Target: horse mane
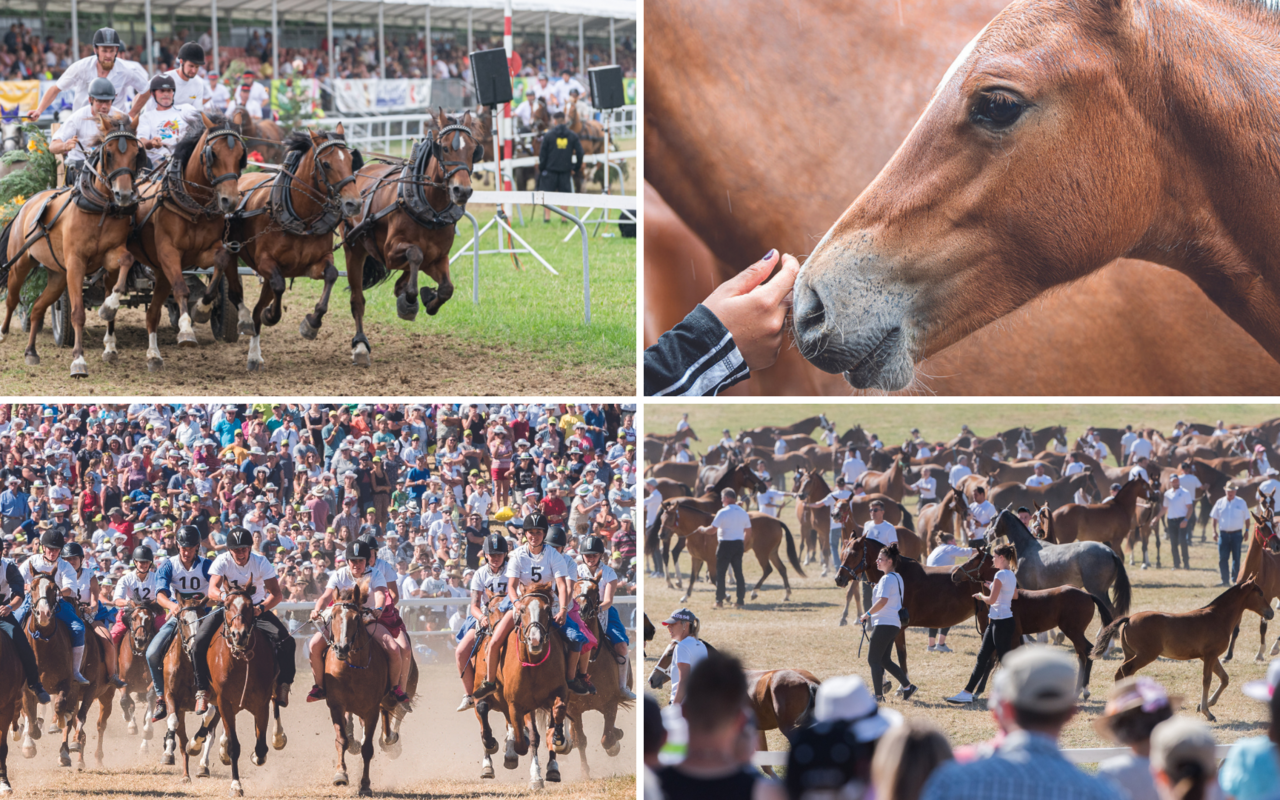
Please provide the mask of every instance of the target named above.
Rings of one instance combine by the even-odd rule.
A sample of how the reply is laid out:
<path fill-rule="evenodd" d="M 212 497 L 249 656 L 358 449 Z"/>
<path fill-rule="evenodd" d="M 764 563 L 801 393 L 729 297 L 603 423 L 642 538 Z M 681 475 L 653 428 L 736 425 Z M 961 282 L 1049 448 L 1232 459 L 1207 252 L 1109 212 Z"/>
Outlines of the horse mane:
<path fill-rule="evenodd" d="M 524 595 L 533 594 L 542 594 L 551 597 L 555 597 L 555 588 L 553 583 L 549 581 L 541 581 L 530 585 L 524 588 Z"/>

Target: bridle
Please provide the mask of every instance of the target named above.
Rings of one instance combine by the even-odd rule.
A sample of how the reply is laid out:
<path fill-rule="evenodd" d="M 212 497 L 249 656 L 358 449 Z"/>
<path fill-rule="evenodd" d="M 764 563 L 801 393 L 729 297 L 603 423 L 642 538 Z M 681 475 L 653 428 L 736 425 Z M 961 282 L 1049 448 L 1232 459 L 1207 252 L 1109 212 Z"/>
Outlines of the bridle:
<path fill-rule="evenodd" d="M 598 583 L 593 579 L 579 579 L 580 587 L 574 598 L 579 604 L 579 613 L 584 620 L 595 619 L 598 613 L 600 605 L 599 588 Z"/>
<path fill-rule="evenodd" d="M 84 199 L 94 206 L 100 207 L 102 215 L 123 216 L 130 215 L 140 202 L 140 196 L 134 187 L 132 204 L 126 205 L 116 204 L 112 184 L 117 177 L 128 174 L 132 182 L 136 182 L 138 159 L 114 169 L 104 177 L 99 166 L 105 163 L 105 155 L 112 142 L 117 142 L 116 147 L 119 154 L 126 154 L 130 140 L 139 146 L 139 157 L 146 158 L 140 142 L 134 133 L 126 128 L 118 127 L 105 135 L 96 148 L 83 160 L 83 171 L 76 187 Z M 106 194 L 99 191 L 91 178 L 96 178 L 106 188 Z M 99 208 L 93 208 L 91 212 L 96 213 Z"/>
<path fill-rule="evenodd" d="M 540 593 L 526 593 L 519 600 L 520 605 L 516 613 L 517 627 L 517 635 L 521 645 L 522 652 L 521 665 L 525 667 L 533 667 L 540 666 L 547 661 L 552 647 L 547 627 L 537 619 L 525 623 L 525 613 L 528 609 L 525 600 L 533 598 L 540 598 L 546 603 L 548 614 L 552 605 L 552 600 L 548 595 Z M 540 661 L 534 662 L 525 662 L 523 653 L 535 651 L 529 641 L 534 630 L 540 632 L 542 638 L 544 653 Z"/>
<path fill-rule="evenodd" d="M 226 173 L 218 175 L 214 175 L 215 163 L 214 145 L 218 139 L 229 139 L 228 147 L 233 149 L 237 144 L 244 149 L 247 157 L 247 146 L 241 132 L 229 121 L 225 121 L 217 128 L 206 128 L 202 135 L 204 144 L 200 152 L 200 159 L 205 179 L 209 182 L 209 188 L 187 181 L 183 175 L 184 166 L 175 161 L 166 172 L 164 179 L 165 186 L 186 209 L 214 217 L 219 214 L 216 194 L 212 191 L 223 182 L 239 180 L 240 171 Z M 194 199 L 187 188 L 188 186 L 211 190 L 212 196 L 208 203 L 203 204 Z M 243 164 L 243 160 L 237 163 Z"/>
<path fill-rule="evenodd" d="M 327 164 L 321 160 L 323 156 L 329 149 L 339 147 L 350 152 L 350 148 L 344 139 L 331 138 L 324 141 L 319 145 L 312 148 L 313 160 L 313 170 L 319 173 L 321 182 L 326 193 L 328 200 L 332 203 L 338 202 L 342 188 L 356 180 L 355 172 L 335 183 L 330 180 L 326 171 Z"/>
<path fill-rule="evenodd" d="M 144 604 L 140 604 L 131 609 L 128 628 L 131 649 L 135 657 L 145 657 L 147 647 L 155 633 L 153 629 L 151 636 L 148 636 L 139 644 L 139 633 L 146 636 L 145 625 L 140 627 L 138 617 L 143 616 L 147 622 L 154 623 L 154 612 Z M 143 612 L 140 616 L 139 612 Z"/>
<path fill-rule="evenodd" d="M 253 606 L 250 596 L 242 592 L 234 593 L 225 606 L 222 624 L 223 638 L 232 657 L 247 661 L 251 660 L 255 650 L 258 637 L 254 636 L 254 623 Z M 241 608 L 237 615 L 242 619 L 248 618 L 246 625 L 249 642 L 248 648 L 237 643 L 233 637 L 234 631 L 231 627 L 232 616 L 231 611 L 231 603 L 237 598 L 241 599 Z"/>
<path fill-rule="evenodd" d="M 432 146 L 435 159 L 443 174 L 438 183 L 428 180 L 428 184 L 436 188 L 447 189 L 449 180 L 456 174 L 463 171 L 472 174 L 472 166 L 463 161 L 444 161 L 444 151 L 443 143 L 446 135 L 451 132 L 455 134 L 453 149 L 458 150 L 463 133 L 474 141 L 475 137 L 471 129 L 461 124 L 455 123 L 442 128 L 436 133 Z M 453 168 L 446 171 L 447 166 Z"/>
<path fill-rule="evenodd" d="M 968 569 L 965 564 L 958 565 L 955 569 L 963 575 L 968 581 L 981 583 L 980 575 L 984 562 L 991 556 L 987 548 L 982 548 L 976 564 L 972 569 Z"/>
<path fill-rule="evenodd" d="M 331 615 L 329 625 L 319 626 L 322 636 L 335 656 L 353 669 L 367 669 L 371 664 L 373 649 L 367 646 L 371 636 L 365 627 L 364 618 L 367 609 L 351 601 L 335 601 L 329 609 L 341 609 L 354 613 L 358 619 L 356 635 L 356 641 L 347 646 L 345 654 L 338 648 L 332 634 L 331 626 L 333 617 Z M 362 640 L 364 650 L 367 654 L 366 664 L 362 666 L 354 663 L 351 659 L 352 654 L 362 650 Z"/>
<path fill-rule="evenodd" d="M 850 580 L 859 581 L 863 580 L 858 575 L 864 575 L 867 569 L 867 563 L 866 559 L 867 553 L 867 547 L 865 541 L 860 541 L 861 555 L 859 563 L 852 569 L 847 566 L 842 562 L 837 572 L 844 572 L 849 574 Z M 856 541 L 861 540 L 851 540 L 850 547 Z"/>

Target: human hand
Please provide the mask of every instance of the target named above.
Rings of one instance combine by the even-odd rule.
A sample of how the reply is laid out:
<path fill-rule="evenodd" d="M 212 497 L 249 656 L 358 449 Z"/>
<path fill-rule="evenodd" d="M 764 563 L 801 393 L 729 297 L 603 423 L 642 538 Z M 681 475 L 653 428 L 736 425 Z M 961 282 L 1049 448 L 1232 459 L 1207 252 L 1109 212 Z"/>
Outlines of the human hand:
<path fill-rule="evenodd" d="M 775 249 L 765 257 L 718 287 L 702 302 L 729 331 L 748 368 L 753 372 L 773 365 L 781 347 L 786 316 L 791 306 L 791 293 L 799 268 L 797 260 L 791 255 L 779 255 Z M 763 283 L 781 258 L 782 267 L 777 276 L 767 283 Z"/>

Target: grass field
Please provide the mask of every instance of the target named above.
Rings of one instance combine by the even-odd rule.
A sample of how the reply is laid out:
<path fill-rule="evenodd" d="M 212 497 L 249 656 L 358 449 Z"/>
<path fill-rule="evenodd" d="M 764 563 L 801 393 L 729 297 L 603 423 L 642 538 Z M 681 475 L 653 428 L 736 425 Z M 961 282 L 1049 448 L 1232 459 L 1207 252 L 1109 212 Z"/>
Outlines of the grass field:
<path fill-rule="evenodd" d="M 721 428 L 739 429 L 768 424 L 787 424 L 823 410 L 841 432 L 858 422 L 890 444 L 901 442 L 913 426 L 931 440 L 952 438 L 964 422 L 981 435 L 1023 424 L 1036 427 L 1066 423 L 1069 436 L 1077 436 L 1085 423 L 1111 427 L 1131 423 L 1167 429 L 1178 419 L 1252 423 L 1276 415 L 1275 405 L 1128 404 L 1124 405 L 938 404 L 895 403 L 847 405 L 727 405 L 690 407 L 690 423 L 704 440 L 693 449 L 700 452 L 720 438 Z M 837 627 L 846 592 L 836 587 L 833 577 L 821 577 L 819 564 L 805 566 L 806 577 L 796 576 L 788 563 L 793 592 L 790 602 L 782 602 L 783 588 L 776 571 L 743 611 L 714 609 L 714 585 L 698 582 L 687 606 L 702 620 L 702 639 L 735 654 L 750 668 L 804 667 L 824 679 L 850 673 L 869 678 L 865 649 L 860 659 L 857 654 L 861 631 L 856 625 Z M 908 630 L 908 667 L 920 690 L 911 701 L 889 700 L 890 705 L 906 714 L 926 717 L 942 728 L 955 744 L 979 741 L 995 734 L 996 726 L 982 699 L 969 706 L 954 707 L 942 700 L 963 688 L 973 666 L 979 642 L 972 621 L 953 629 L 948 641 L 954 654 L 926 653 L 927 636 L 923 629 Z M 1217 550 L 1213 543 L 1202 544 L 1197 530 L 1191 554 L 1192 571 L 1172 571 L 1167 543 L 1161 543 L 1163 568 L 1128 568 L 1133 588 L 1133 611 L 1155 610 L 1183 611 L 1203 606 L 1218 594 Z M 1267 708 L 1239 692 L 1244 682 L 1265 677 L 1266 663 L 1253 661 L 1258 648 L 1258 617 L 1250 612 L 1243 620 L 1235 661 L 1225 665 L 1232 681 L 1213 710 L 1219 720 L 1212 726 L 1220 744 L 1267 731 Z M 1096 735 L 1089 721 L 1101 712 L 1120 658 L 1095 661 L 1091 683 L 1093 693 L 1062 738 L 1066 747 L 1112 747 Z M 1201 687 L 1201 663 L 1160 660 L 1141 670 L 1187 700 L 1183 713 L 1194 714 Z M 681 591 L 667 588 L 663 580 L 645 577 L 644 591 L 647 614 L 655 623 L 680 605 Z M 646 406 L 646 429 L 651 432 L 672 432 L 682 410 L 678 405 Z M 660 625 L 657 639 L 647 647 L 649 670 L 668 640 Z M 743 560 L 748 585 L 754 585 L 762 570 L 750 554 Z M 788 504 L 781 517 L 795 533 L 800 529 L 793 504 Z M 769 749 L 786 750 L 785 739 L 775 731 L 769 734 Z M 683 579 L 688 581 L 689 559 L 684 555 L 681 565 Z M 1096 617 L 1088 635 L 1094 641 L 1100 624 Z M 1270 637 L 1273 642 L 1278 627 L 1272 623 Z"/>

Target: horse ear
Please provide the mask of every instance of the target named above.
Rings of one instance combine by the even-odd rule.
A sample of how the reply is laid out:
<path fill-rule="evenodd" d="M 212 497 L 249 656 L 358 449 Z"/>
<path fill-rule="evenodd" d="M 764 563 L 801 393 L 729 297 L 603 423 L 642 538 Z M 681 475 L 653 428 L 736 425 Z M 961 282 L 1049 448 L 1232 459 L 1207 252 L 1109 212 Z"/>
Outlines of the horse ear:
<path fill-rule="evenodd" d="M 201 112 L 202 121 L 206 129 L 213 128 L 215 124 L 206 112 Z"/>
<path fill-rule="evenodd" d="M 334 130 L 336 134 L 341 136 L 345 136 L 344 128 L 341 121 L 339 121 L 336 126 Z"/>
<path fill-rule="evenodd" d="M 471 127 L 473 121 L 472 116 L 469 110 L 465 112 L 465 113 L 460 123 L 468 127 Z"/>
<path fill-rule="evenodd" d="M 441 128 L 445 127 L 448 123 L 448 118 L 444 111 L 442 106 L 438 106 L 438 112 L 437 121 Z"/>

